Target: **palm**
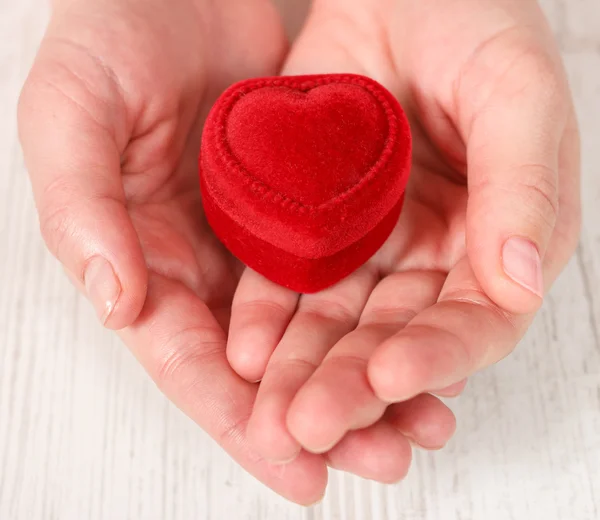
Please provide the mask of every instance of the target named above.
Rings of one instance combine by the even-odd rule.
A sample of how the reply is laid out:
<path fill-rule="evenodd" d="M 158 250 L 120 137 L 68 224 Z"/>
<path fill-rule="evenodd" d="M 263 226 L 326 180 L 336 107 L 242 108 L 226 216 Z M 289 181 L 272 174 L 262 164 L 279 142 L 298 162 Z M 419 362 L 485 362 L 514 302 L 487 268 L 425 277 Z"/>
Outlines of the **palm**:
<path fill-rule="evenodd" d="M 121 271 L 124 288 L 120 299 L 129 310 L 127 325 L 118 333 L 167 396 L 208 432 L 245 468 L 281 493 L 301 502 L 314 500 L 323 490 L 326 473 L 323 461 L 305 456 L 283 479 L 279 471 L 262 460 L 248 447 L 243 430 L 256 394 L 255 385 L 247 384 L 233 373 L 224 356 L 226 327 L 240 266 L 218 243 L 205 221 L 200 200 L 197 163 L 203 121 L 213 101 L 231 83 L 251 76 L 274 75 L 285 48 L 284 34 L 270 0 L 228 0 L 217 3 L 195 0 L 187 2 L 107 3 L 97 10 L 76 2 L 60 13 L 61 27 L 51 27 L 41 51 L 40 64 L 33 72 L 31 84 L 39 83 L 54 96 L 43 105 L 60 112 L 68 127 L 68 146 L 82 145 L 76 155 L 85 157 L 84 171 L 86 182 L 93 183 L 85 168 L 95 167 L 100 177 L 113 168 L 115 154 L 120 160 L 118 172 L 116 195 L 102 198 L 103 211 L 128 213 L 120 223 L 134 228 L 135 237 L 127 230 L 98 226 L 98 202 L 92 197 L 68 201 L 78 209 L 78 223 L 84 210 L 94 216 L 92 239 L 101 234 L 114 245 L 107 251 L 125 262 L 138 254 L 138 241 L 148 270 L 146 279 L 139 272 L 144 266 L 134 262 L 128 274 L 149 282 L 132 287 Z M 144 302 L 141 311 L 132 316 L 131 296 Z M 51 231 L 55 226 L 54 215 L 40 215 Z M 63 184 L 50 181 L 49 190 Z"/>
<path fill-rule="evenodd" d="M 515 169 L 501 155 L 475 169 L 465 150 L 494 151 L 485 138 L 490 122 L 475 143 L 467 127 L 493 92 L 501 104 L 528 89 L 519 80 L 521 62 L 526 76 L 544 64 L 542 79 L 554 80 L 560 92 L 560 71 L 544 49 L 550 47 L 534 2 L 314 1 L 312 15 L 283 68 L 283 74 L 354 72 L 374 77 L 397 96 L 409 115 L 414 133 L 414 164 L 403 214 L 389 239 L 371 260 L 336 286 L 315 295 L 298 295 L 245 270 L 218 242 L 203 216 L 196 169 L 203 120 L 212 103 L 229 83 L 250 77 L 276 74 L 285 49 L 282 29 L 269 0 L 66 2 L 57 10 L 26 88 L 20 120 L 26 156 L 48 246 L 85 290 L 107 325 L 119 330 L 128 345 L 169 398 L 217 439 L 235 459 L 275 490 L 300 502 L 312 502 L 326 485 L 325 463 L 383 482 L 399 479 L 409 467 L 410 447 L 407 438 L 424 447 L 441 447 L 453 433 L 454 419 L 449 409 L 426 392 L 453 395 L 461 391 L 460 380 L 512 348 L 532 316 L 514 314 L 529 312 L 540 300 L 499 272 L 493 240 L 500 241 L 499 226 L 489 225 L 485 196 L 467 193 L 467 162 L 470 170 Z M 561 144 L 561 214 L 546 257 L 546 276 L 555 277 L 575 245 L 578 208 L 575 181 L 564 174 L 577 169 L 577 136 L 572 116 Z M 533 179 L 525 191 L 552 220 L 552 201 L 536 186 L 536 162 L 524 165 Z M 538 114 L 529 114 L 533 128 L 520 128 L 523 140 L 538 129 Z M 282 462 L 298 456 L 284 470 L 265 461 Z M 509 213 L 494 201 L 496 216 Z M 515 296 L 525 304 L 509 310 Z M 546 108 L 560 96 L 546 98 Z M 490 119 L 503 117 L 503 108 Z"/>
<path fill-rule="evenodd" d="M 420 116 L 439 111 L 437 98 L 415 100 L 409 93 L 429 88 L 419 83 L 424 75 L 415 70 L 410 76 L 403 67 L 393 59 L 386 60 L 375 73 L 370 70 L 370 62 L 375 62 L 380 45 L 373 45 L 373 49 L 357 49 L 350 34 L 347 39 L 348 47 L 329 41 L 327 34 L 318 39 L 311 34 L 321 45 L 320 54 L 333 70 L 366 74 L 382 81 L 399 100 L 409 118 L 413 135 L 413 159 L 411 175 L 401 216 L 393 232 L 378 252 L 364 266 L 344 280 L 340 285 L 327 290 L 323 295 L 300 295 L 274 285 L 247 269 L 236 296 L 237 304 L 249 314 L 255 313 L 246 309 L 256 298 L 258 306 L 271 298 L 279 307 L 283 301 L 288 314 L 297 313 L 304 303 L 311 308 L 321 300 L 340 308 L 339 301 L 346 302 L 347 287 L 362 294 L 359 303 L 341 312 L 354 315 L 353 326 L 348 328 L 348 333 L 357 325 L 367 302 L 378 307 L 388 307 L 385 301 L 378 301 L 388 296 L 384 293 L 378 298 L 371 294 L 373 287 L 396 273 L 416 274 L 416 280 L 425 272 L 432 272 L 437 282 L 426 285 L 431 289 L 427 300 L 436 301 L 443 284 L 440 274 L 447 275 L 460 259 L 466 256 L 465 235 L 468 190 L 464 163 L 465 149 L 456 134 L 448 131 L 452 124 L 448 122 L 442 127 L 430 124 Z M 238 319 L 235 315 L 229 350 L 230 360 L 239 373 L 250 380 L 261 378 L 274 346 L 273 330 L 252 341 L 247 341 L 245 328 L 237 329 Z M 311 69 L 304 67 L 297 70 L 295 64 L 296 58 L 293 50 L 285 73 L 310 73 Z M 448 70 L 461 69 L 460 56 L 455 63 L 444 63 Z M 313 361 L 320 362 L 325 353 L 321 352 Z M 389 39 L 391 35 L 386 33 L 378 36 Z M 246 322 L 246 317 L 239 317 L 240 322 Z M 269 302 L 265 319 L 271 321 L 271 317 L 267 317 Z M 403 282 L 410 283 L 404 275 Z"/>
<path fill-rule="evenodd" d="M 397 96 L 411 120 L 414 146 L 413 168 L 401 218 L 388 240 L 369 262 L 336 286 L 315 295 L 298 295 L 272 284 L 249 270 L 245 271 L 235 296 L 228 348 L 229 360 L 240 375 L 250 380 L 263 379 L 248 433 L 265 455 L 276 460 L 286 460 L 297 450 L 296 438 L 308 450 L 324 453 L 350 430 L 357 430 L 376 423 L 375 429 L 396 423 L 413 405 L 391 407 L 383 421 L 377 423 L 387 407 L 380 402 L 365 413 L 359 399 L 353 400 L 347 396 L 336 402 L 335 395 L 363 386 L 364 375 L 360 369 L 349 377 L 328 369 L 343 356 L 356 368 L 356 359 L 367 359 L 372 349 L 349 353 L 346 346 L 363 335 L 370 325 L 380 326 L 374 335 L 381 341 L 403 327 L 415 314 L 437 301 L 446 276 L 459 259 L 465 255 L 465 219 L 467 195 L 466 181 L 463 173 L 442 150 L 455 144 L 444 140 L 444 135 L 432 135 L 425 130 L 414 102 L 405 92 L 410 92 L 409 78 L 401 74 L 392 60 L 386 62 L 386 69 L 373 74 L 369 72 L 369 55 L 352 44 L 352 37 L 348 38 L 349 46 L 341 49 L 339 43 L 328 42 L 326 36 L 319 41 L 321 56 L 331 53 L 330 70 L 368 74 L 383 82 Z M 451 413 L 438 401 L 417 402 L 423 412 L 413 414 L 414 421 L 435 424 L 436 434 L 415 437 L 410 426 L 400 426 L 401 430 L 421 445 L 438 446 L 452 429 Z M 286 68 L 285 73 L 311 73 L 309 68 L 295 66 L 302 44 L 301 39 Z M 304 399 L 302 395 L 311 385 L 300 388 L 312 376 L 322 383 L 320 390 Z M 438 388 L 440 394 L 453 395 L 462 388 L 462 383 L 447 389 Z M 322 392 L 322 385 L 337 388 L 325 396 Z M 261 405 L 272 400 L 278 401 L 278 407 Z M 295 439 L 290 439 L 288 429 L 294 430 Z M 309 368 L 319 366 L 315 374 Z M 280 311 L 274 316 L 273 307 Z M 298 360 L 304 365 L 300 371 Z"/>
<path fill-rule="evenodd" d="M 435 155 L 441 156 L 437 150 L 432 153 L 433 147 L 427 137 L 417 130 L 414 141 L 416 150 L 427 148 L 428 158 L 416 156 L 414 162 L 402 214 L 396 227 L 387 241 L 372 261 L 383 276 L 400 271 L 431 271 L 448 273 L 457 260 L 466 254 L 465 247 L 465 221 L 467 194 L 466 180 L 462 177 L 461 173 L 454 170 L 440 159 L 435 159 Z M 418 123 L 413 122 L 412 127 L 418 129 Z"/>
<path fill-rule="evenodd" d="M 462 390 L 465 377 L 478 366 L 490 362 L 492 345 L 496 355 L 514 344 L 531 316 L 506 317 L 505 311 L 494 303 L 479 283 L 484 277 L 474 274 L 473 248 L 487 238 L 473 232 L 474 218 L 485 218 L 486 206 L 470 204 L 468 219 L 467 150 L 468 119 L 494 94 L 504 101 L 518 96 L 525 87 L 518 66 L 528 67 L 531 63 L 522 41 L 525 36 L 536 42 L 528 30 L 520 31 L 524 16 L 544 30 L 534 4 L 499 17 L 493 10 L 473 10 L 470 2 L 428 5 L 407 1 L 390 4 L 340 3 L 333 12 L 318 12 L 291 52 L 286 73 L 351 72 L 366 74 L 380 81 L 398 98 L 410 118 L 414 141 L 413 167 L 401 218 L 387 242 L 368 263 L 337 285 L 316 295 L 296 295 L 277 287 L 247 270 L 241 278 L 235 297 L 227 354 L 233 367 L 248 380 L 263 379 L 248 430 L 250 437 L 265 455 L 277 460 L 286 460 L 301 447 L 317 453 L 326 452 L 351 431 L 396 420 L 398 409 L 405 422 L 398 428 L 420 445 L 438 446 L 448 439 L 452 423 L 440 402 L 422 402 L 424 391 L 453 396 Z M 430 437 L 410 431 L 420 412 L 439 430 Z M 487 323 L 486 337 L 461 339 L 469 323 Z M 367 374 L 382 351 L 395 362 L 377 364 L 377 395 L 372 391 L 373 377 Z M 481 150 L 490 143 L 471 140 L 468 147 Z M 403 334 L 403 350 L 387 340 Z M 472 14 L 489 17 L 480 27 Z M 320 49 L 317 69 L 313 68 L 315 48 Z M 327 17 L 331 25 L 316 22 L 319 16 Z M 498 339 L 494 332 L 504 330 L 505 337 Z M 362 35 L 361 45 L 356 45 L 356 34 Z M 470 190 L 474 179 L 469 173 Z"/>
<path fill-rule="evenodd" d="M 122 153 L 122 177 L 130 214 L 142 246 L 151 276 L 157 274 L 183 283 L 221 318 L 227 320 L 227 311 L 238 276 L 236 262 L 218 243 L 204 219 L 198 184 L 197 163 L 203 119 L 213 100 L 229 84 L 249 74 L 274 74 L 278 50 L 283 46 L 279 27 L 257 27 L 257 19 L 267 23 L 272 14 L 266 5 L 259 2 L 252 9 L 252 16 L 245 15 L 241 23 L 248 26 L 245 37 L 225 39 L 219 49 L 226 57 L 215 60 L 213 43 L 206 40 L 206 32 L 199 27 L 206 23 L 192 4 L 184 2 L 167 13 L 152 13 L 145 17 L 143 30 L 133 31 L 126 18 L 121 32 L 104 42 L 113 61 L 110 66 L 127 88 L 134 92 L 124 109 L 131 114 L 139 107 L 153 107 L 136 115 L 138 120 Z M 131 63 L 121 51 L 123 47 L 131 49 L 133 54 L 144 57 L 144 61 Z M 235 70 L 231 65 L 241 58 L 247 70 Z M 253 41 L 251 57 L 246 50 L 249 41 Z M 263 37 L 255 36 L 259 30 Z"/>
<path fill-rule="evenodd" d="M 208 226 L 204 217 L 198 185 L 196 160 L 199 141 L 197 132 L 191 131 L 195 142 L 191 142 L 176 159 L 177 167 L 164 179 L 160 179 L 159 189 L 150 189 L 145 196 L 139 197 L 134 191 L 130 214 L 140 240 L 151 276 L 160 275 L 183 283 L 200 299 L 204 301 L 218 318 L 227 320 L 227 312 L 238 277 L 235 260 L 218 242 Z M 149 185 L 158 181 L 150 177 L 145 179 Z M 141 148 L 138 153 L 143 154 L 149 151 Z M 144 192 L 148 186 L 137 186 Z"/>
<path fill-rule="evenodd" d="M 174 131 L 174 135 L 184 139 L 181 143 L 174 142 L 167 150 L 178 150 L 179 156 L 160 155 L 154 164 L 148 164 L 148 170 L 154 173 L 142 183 L 133 178 L 131 192 L 127 185 L 127 161 L 123 167 L 126 190 L 132 194 L 131 215 L 143 248 L 151 274 L 181 282 L 191 290 L 188 302 L 192 292 L 198 299 L 196 304 L 206 305 L 225 330 L 230 318 L 231 304 L 243 267 L 221 246 L 204 219 L 197 182 L 197 159 L 201 122 L 178 121 L 178 115 L 165 113 L 159 116 L 158 121 L 171 120 L 177 121 L 175 129 L 185 128 L 185 132 Z M 413 182 L 404 213 L 406 219 L 416 225 L 414 237 L 407 232 L 409 227 L 401 222 L 384 248 L 371 262 L 381 274 L 403 270 L 414 261 L 413 269 L 447 270 L 452 261 L 454 236 L 460 241 L 460 232 L 449 231 L 444 220 L 464 211 L 464 200 L 454 208 L 438 206 L 435 190 L 441 191 L 451 187 L 441 162 L 437 165 L 429 160 L 417 168 L 419 176 L 435 178 L 436 186 L 427 181 L 423 183 Z M 379 444 L 376 439 L 381 438 L 382 457 L 395 461 L 391 473 L 394 479 L 405 470 L 407 444 L 398 441 L 398 432 L 390 437 L 387 422 L 373 429 L 375 438 L 363 442 L 363 449 L 370 449 Z M 194 82 L 200 94 L 187 102 L 204 113 L 221 88 L 211 88 L 213 95 L 201 95 L 202 90 L 197 87 L 203 82 L 202 73 Z M 181 305 L 180 286 L 160 283 L 160 298 L 173 302 L 170 312 L 182 312 L 174 306 Z M 175 368 L 168 368 L 174 361 L 167 359 L 166 379 L 181 378 L 179 361 L 175 359 Z M 452 425 L 447 409 L 439 409 L 438 422 Z M 314 475 L 317 459 L 308 457 L 299 467 L 311 468 Z M 386 470 L 377 467 L 363 470 L 368 474 L 385 476 Z M 132 149 L 141 156 L 151 151 L 133 142 Z M 405 415 L 401 407 L 395 407 L 397 422 Z M 436 403 L 426 403 L 425 410 L 440 408 Z M 276 72 L 265 66 L 261 73 L 265 75 Z M 237 78 L 227 77 L 219 83 L 225 85 Z M 336 455 L 333 451 L 327 458 L 335 465 Z M 142 313 L 142 327 L 151 316 Z M 428 229 L 432 232 L 424 237 L 419 229 Z M 133 153 L 130 160 L 135 164 L 140 160 Z M 449 245 L 442 252 L 439 245 L 441 241 Z M 419 439 L 424 445 L 437 440 Z M 427 194 L 421 190 L 426 184 L 430 185 Z M 177 165 L 172 170 L 160 164 Z M 360 462 L 352 460 L 351 465 L 360 467 Z M 214 72 L 204 77 L 219 78 Z M 181 75 L 192 81 L 195 75 Z M 348 436 L 348 443 L 358 442 Z M 165 373 L 160 373 L 158 379 L 164 379 Z M 177 338 L 181 331 L 173 329 Z M 424 136 L 421 145 L 427 146 Z"/>

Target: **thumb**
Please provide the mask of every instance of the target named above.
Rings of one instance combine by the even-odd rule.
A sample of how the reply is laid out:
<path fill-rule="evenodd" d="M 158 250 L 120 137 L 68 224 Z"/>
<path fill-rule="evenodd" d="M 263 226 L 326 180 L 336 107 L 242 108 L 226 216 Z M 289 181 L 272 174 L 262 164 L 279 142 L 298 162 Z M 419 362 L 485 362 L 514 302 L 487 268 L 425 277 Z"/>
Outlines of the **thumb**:
<path fill-rule="evenodd" d="M 311 4 L 306 21 L 289 53 L 288 57 L 282 68 L 282 75 L 336 74 L 334 73 L 367 74 L 362 65 L 348 51 L 348 45 L 354 37 L 354 23 L 355 17 L 359 17 L 362 11 L 370 12 L 371 8 L 368 4 L 347 6 L 342 2 L 323 0 L 314 0 Z M 373 79 L 379 79 L 374 75 Z"/>
<path fill-rule="evenodd" d="M 111 328 L 122 328 L 132 323 L 138 316 L 146 296 L 147 271 L 139 241 L 127 211 L 120 173 L 120 151 L 116 141 L 116 131 L 123 108 L 113 79 L 84 52 L 55 38 L 54 43 L 44 42 L 20 96 L 18 115 L 20 141 L 31 180 L 43 237 L 50 250 L 91 300 L 102 323 Z"/>
<path fill-rule="evenodd" d="M 502 308 L 513 313 L 533 313 L 540 306 L 548 279 L 545 280 L 544 256 L 554 230 L 559 210 L 559 165 L 564 162 L 561 158 L 561 147 L 569 112 L 568 89 L 560 71 L 549 58 L 531 53 L 522 53 L 523 58 L 498 82 L 486 103 L 474 111 L 466 140 L 469 195 L 467 211 L 467 251 L 476 277 L 487 294 Z"/>

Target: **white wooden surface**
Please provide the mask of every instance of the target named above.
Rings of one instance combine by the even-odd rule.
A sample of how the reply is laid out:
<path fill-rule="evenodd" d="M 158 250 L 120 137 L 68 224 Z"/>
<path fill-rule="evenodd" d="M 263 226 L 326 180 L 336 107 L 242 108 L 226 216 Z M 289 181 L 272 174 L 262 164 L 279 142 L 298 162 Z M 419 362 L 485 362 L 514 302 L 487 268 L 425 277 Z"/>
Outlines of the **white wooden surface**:
<path fill-rule="evenodd" d="M 250 520 L 351 519 L 364 520 L 591 520 L 600 518 L 600 213 L 600 4 L 597 0 L 548 0 L 544 3 L 561 43 L 575 92 L 583 134 L 585 221 L 582 242 L 577 254 L 555 288 L 526 339 L 511 358 L 474 378 L 464 396 L 452 404 L 460 421 L 457 435 L 444 452 L 418 455 L 408 480 L 392 488 L 334 473 L 326 500 L 316 508 L 302 509 L 275 496 L 234 465 L 196 426 L 166 401 L 113 335 L 100 329 L 89 306 L 72 289 L 41 243 L 15 129 L 15 101 L 47 19 L 45 2 L 30 0 L 0 0 L 0 520 Z"/>

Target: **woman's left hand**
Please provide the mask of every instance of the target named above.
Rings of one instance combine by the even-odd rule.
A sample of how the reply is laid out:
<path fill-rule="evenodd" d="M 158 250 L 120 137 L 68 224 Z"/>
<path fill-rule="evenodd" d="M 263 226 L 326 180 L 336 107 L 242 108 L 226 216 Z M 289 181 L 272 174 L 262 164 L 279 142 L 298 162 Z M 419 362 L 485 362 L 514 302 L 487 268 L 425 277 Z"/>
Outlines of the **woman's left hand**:
<path fill-rule="evenodd" d="M 440 448 L 454 434 L 454 415 L 434 394 L 448 396 L 460 393 L 468 376 L 510 354 L 532 321 L 543 296 L 575 250 L 580 221 L 578 133 L 572 101 L 557 47 L 538 4 L 532 0 L 470 0 L 415 2 L 411 0 L 316 0 L 310 18 L 289 57 L 283 74 L 348 72 L 367 75 L 379 81 L 395 94 L 409 115 L 414 135 L 414 165 L 403 214 L 390 239 L 369 262 L 338 285 L 315 295 L 300 295 L 278 286 L 246 269 L 235 294 L 228 344 L 228 358 L 235 370 L 247 380 L 262 380 L 248 428 L 249 438 L 265 458 L 280 462 L 294 458 L 302 449 L 325 454 L 331 466 L 352 470 L 357 467 L 351 446 L 360 447 L 361 438 L 380 438 L 381 450 L 363 461 L 362 474 L 385 482 L 403 477 L 410 463 L 410 441 L 425 448 Z M 337 443 L 355 430 L 352 442 Z"/>

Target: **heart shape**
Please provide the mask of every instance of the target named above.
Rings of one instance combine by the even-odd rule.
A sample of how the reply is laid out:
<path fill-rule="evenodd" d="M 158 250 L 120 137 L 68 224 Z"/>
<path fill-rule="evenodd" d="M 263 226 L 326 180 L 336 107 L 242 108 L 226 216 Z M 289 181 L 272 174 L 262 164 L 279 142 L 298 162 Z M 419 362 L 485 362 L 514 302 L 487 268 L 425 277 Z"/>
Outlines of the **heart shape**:
<path fill-rule="evenodd" d="M 358 85 L 333 83 L 309 90 L 305 92 L 287 87 L 266 87 L 255 90 L 244 96 L 233 106 L 229 116 L 226 136 L 233 154 L 247 171 L 272 189 L 304 204 L 315 205 L 325 202 L 356 185 L 375 163 L 383 151 L 386 136 L 381 130 L 387 127 L 386 114 L 377 100 Z"/>
<path fill-rule="evenodd" d="M 201 191 L 206 216 L 216 235 L 235 256 L 271 280 L 300 292 L 314 292 L 334 284 L 366 262 L 384 242 L 397 222 L 410 169 L 411 137 L 407 118 L 395 98 L 383 87 L 371 79 L 354 75 L 322 75 L 248 80 L 232 86 L 219 99 L 209 114 L 204 129 L 200 160 Z"/>

